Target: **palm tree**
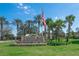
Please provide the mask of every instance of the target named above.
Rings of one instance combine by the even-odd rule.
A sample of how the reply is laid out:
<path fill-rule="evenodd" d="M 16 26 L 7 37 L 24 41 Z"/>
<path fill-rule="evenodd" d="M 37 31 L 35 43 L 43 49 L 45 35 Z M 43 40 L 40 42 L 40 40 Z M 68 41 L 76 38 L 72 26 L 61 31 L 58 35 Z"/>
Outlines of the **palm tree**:
<path fill-rule="evenodd" d="M 79 37 L 79 27 L 77 27 L 76 30 L 76 35 L 78 39 Z"/>
<path fill-rule="evenodd" d="M 14 23 L 17 27 L 17 37 L 18 35 L 20 25 L 21 27 L 22 21 L 20 19 L 16 19 L 15 18 Z"/>
<path fill-rule="evenodd" d="M 79 27 L 77 27 L 76 30 L 79 34 Z"/>
<path fill-rule="evenodd" d="M 68 24 L 68 31 L 67 38 L 66 42 L 70 41 L 69 40 L 71 27 L 74 21 L 75 17 L 74 15 L 68 15 L 70 16 L 66 16 L 66 21 Z"/>
<path fill-rule="evenodd" d="M 55 36 L 58 41 L 59 38 L 59 32 L 63 29 L 61 28 L 65 27 L 65 22 L 63 20 L 59 19 L 57 21 L 56 19 L 54 26 L 55 24 Z"/>
<path fill-rule="evenodd" d="M 51 18 L 47 18 L 46 21 L 46 22 L 48 29 L 48 39 L 50 39 L 50 31 L 52 28 L 52 33 L 53 31 L 53 22 Z"/>
<path fill-rule="evenodd" d="M 40 28 L 40 27 L 42 23 L 42 19 L 41 15 L 38 15 L 34 17 L 38 24 L 38 35 L 40 31 L 39 32 Z"/>
<path fill-rule="evenodd" d="M 8 26 L 11 24 L 7 21 L 5 21 L 4 26 L 3 33 L 6 40 L 7 38 L 8 40 L 9 36 L 8 34 L 12 34 L 12 30 L 11 32 L 12 28 Z"/>
<path fill-rule="evenodd" d="M 21 31 L 25 37 L 26 33 L 27 25 L 26 24 L 22 24 L 20 27 L 20 29 L 23 31 Z"/>
<path fill-rule="evenodd" d="M 4 17 L 0 17 L 0 21 L 1 33 L 1 40 L 3 40 L 3 26 L 5 22 L 5 18 Z"/>
<path fill-rule="evenodd" d="M 75 32 L 72 30 L 70 34 L 70 36 L 73 40 L 75 37 Z"/>
<path fill-rule="evenodd" d="M 52 39 L 54 39 L 54 32 L 55 24 L 53 20 L 51 19 L 53 21 L 50 21 L 50 28 L 52 32 Z"/>
<path fill-rule="evenodd" d="M 33 22 L 32 28 L 34 33 L 37 33 L 37 29 L 38 29 L 37 25 L 37 21 L 35 20 L 31 21 Z"/>
<path fill-rule="evenodd" d="M 30 35 L 32 28 L 31 30 L 33 23 L 33 21 L 32 20 L 28 20 L 25 22 L 28 28 L 28 32 Z"/>

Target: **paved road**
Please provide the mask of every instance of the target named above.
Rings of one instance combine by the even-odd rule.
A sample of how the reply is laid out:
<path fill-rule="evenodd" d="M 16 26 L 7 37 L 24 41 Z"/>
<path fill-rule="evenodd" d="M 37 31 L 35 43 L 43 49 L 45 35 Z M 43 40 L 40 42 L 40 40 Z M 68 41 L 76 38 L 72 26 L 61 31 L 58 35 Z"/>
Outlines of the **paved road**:
<path fill-rule="evenodd" d="M 13 40 L 8 40 L 4 41 L 0 41 L 0 43 L 11 42 L 16 42 Z"/>

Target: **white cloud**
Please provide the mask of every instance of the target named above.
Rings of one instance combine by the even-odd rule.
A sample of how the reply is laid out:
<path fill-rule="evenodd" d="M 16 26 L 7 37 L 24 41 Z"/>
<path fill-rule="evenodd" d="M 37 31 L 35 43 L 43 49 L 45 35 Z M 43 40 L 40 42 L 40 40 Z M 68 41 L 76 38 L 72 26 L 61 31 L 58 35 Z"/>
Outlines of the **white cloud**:
<path fill-rule="evenodd" d="M 20 6 L 17 6 L 17 8 L 20 8 Z"/>
<path fill-rule="evenodd" d="M 26 14 L 31 14 L 29 12 L 25 11 L 23 12 Z"/>
<path fill-rule="evenodd" d="M 62 15 L 61 18 L 64 18 Z"/>
<path fill-rule="evenodd" d="M 23 6 L 23 4 L 21 3 L 19 3 L 19 6 Z"/>
<path fill-rule="evenodd" d="M 24 5 L 23 3 L 19 3 L 17 6 L 18 10 L 19 9 L 23 12 L 28 15 L 29 13 L 31 15 L 33 12 L 31 8 L 31 6 Z"/>
<path fill-rule="evenodd" d="M 29 8 L 26 6 L 22 7 L 26 10 Z"/>
<path fill-rule="evenodd" d="M 20 4 L 18 4 L 17 8 L 20 9 L 26 13 L 26 11 L 30 10 L 29 9 L 29 7 L 28 6 L 24 6 L 21 2 Z"/>
<path fill-rule="evenodd" d="M 56 19 L 58 19 L 57 15 L 55 18 Z"/>

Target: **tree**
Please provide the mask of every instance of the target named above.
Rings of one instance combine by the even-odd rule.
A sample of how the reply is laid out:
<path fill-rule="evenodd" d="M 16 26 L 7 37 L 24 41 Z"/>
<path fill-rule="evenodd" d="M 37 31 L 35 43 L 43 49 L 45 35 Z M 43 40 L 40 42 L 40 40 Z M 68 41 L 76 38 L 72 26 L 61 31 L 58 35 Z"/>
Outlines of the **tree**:
<path fill-rule="evenodd" d="M 39 32 L 40 28 L 40 27 L 42 23 L 42 19 L 41 15 L 38 15 L 34 17 L 38 24 L 38 35 L 40 31 Z"/>
<path fill-rule="evenodd" d="M 65 22 L 63 20 L 59 19 L 57 20 L 56 20 L 54 25 L 55 27 L 55 36 L 58 41 L 59 39 L 59 32 L 62 31 L 62 28 L 65 27 Z"/>
<path fill-rule="evenodd" d="M 29 35 L 31 33 L 32 29 L 33 21 L 32 20 L 28 20 L 24 23 L 26 23 L 28 30 L 27 28 Z"/>
<path fill-rule="evenodd" d="M 75 35 L 76 37 L 74 38 L 79 38 L 79 27 L 77 27 L 76 30 L 76 34 Z"/>
<path fill-rule="evenodd" d="M 75 33 L 76 32 L 72 31 L 70 33 L 70 38 L 74 39 L 75 37 Z"/>
<path fill-rule="evenodd" d="M 0 21 L 1 33 L 1 40 L 3 40 L 3 26 L 5 23 L 5 17 L 1 16 L 3 17 L 0 17 Z"/>
<path fill-rule="evenodd" d="M 50 40 L 50 31 L 52 31 L 52 39 L 54 39 L 54 29 L 55 25 L 53 20 L 51 18 L 47 18 L 46 21 L 46 22 L 48 29 L 48 37 Z"/>
<path fill-rule="evenodd" d="M 50 39 L 50 27 L 51 29 L 50 25 L 52 24 L 50 24 L 52 20 L 51 18 L 48 18 L 47 17 L 46 22 L 48 29 L 48 39 Z"/>
<path fill-rule="evenodd" d="M 22 24 L 22 21 L 19 19 L 15 19 L 13 23 L 14 24 L 16 25 L 17 29 L 17 38 L 18 36 L 19 28 Z"/>
<path fill-rule="evenodd" d="M 21 32 L 22 33 L 24 34 L 21 34 L 25 36 L 26 35 L 27 25 L 26 24 L 23 24 L 20 26 Z"/>
<path fill-rule="evenodd" d="M 12 30 L 9 28 L 5 28 L 4 31 L 4 37 L 6 40 L 10 39 L 10 40 L 14 39 L 14 35 L 12 34 Z"/>
<path fill-rule="evenodd" d="M 77 27 L 76 30 L 79 34 L 79 27 Z"/>
<path fill-rule="evenodd" d="M 54 39 L 54 32 L 55 24 L 53 20 L 51 19 L 53 21 L 50 21 L 50 29 L 52 32 L 52 39 Z"/>
<path fill-rule="evenodd" d="M 75 19 L 75 16 L 73 15 L 68 15 L 70 16 L 66 16 L 66 21 L 68 24 L 68 31 L 67 38 L 66 42 L 70 41 L 69 40 L 71 27 Z"/>
<path fill-rule="evenodd" d="M 34 23 L 32 25 L 33 33 L 37 33 L 38 26 L 37 25 L 37 21 L 35 20 L 31 21 Z"/>

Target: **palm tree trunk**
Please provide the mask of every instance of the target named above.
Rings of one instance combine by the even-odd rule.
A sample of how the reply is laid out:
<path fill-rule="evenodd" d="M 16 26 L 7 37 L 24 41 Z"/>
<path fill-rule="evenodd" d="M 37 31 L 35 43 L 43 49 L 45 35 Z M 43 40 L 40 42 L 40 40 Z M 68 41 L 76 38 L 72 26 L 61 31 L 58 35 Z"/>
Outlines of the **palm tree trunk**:
<path fill-rule="evenodd" d="M 1 21 L 1 40 L 3 40 L 3 25 Z"/>
<path fill-rule="evenodd" d="M 68 42 L 70 37 L 70 24 L 68 24 L 68 33 L 66 42 Z"/>
<path fill-rule="evenodd" d="M 24 31 L 24 37 L 26 33 L 25 32 L 25 28 Z"/>
<path fill-rule="evenodd" d="M 18 35 L 19 27 L 17 23 L 17 25 L 17 38 L 18 40 Z"/>
<path fill-rule="evenodd" d="M 54 33 L 53 32 L 54 32 L 52 28 L 52 38 L 53 40 L 54 38 Z"/>
<path fill-rule="evenodd" d="M 40 24 L 38 24 L 38 34 L 39 36 L 40 28 Z"/>
<path fill-rule="evenodd" d="M 55 32 L 55 38 L 57 42 L 58 40 L 58 29 L 56 29 Z"/>
<path fill-rule="evenodd" d="M 59 28 L 58 31 L 58 42 L 60 42 L 59 33 Z"/>
<path fill-rule="evenodd" d="M 56 41 L 58 37 L 57 30 L 55 32 Z"/>
<path fill-rule="evenodd" d="M 48 39 L 50 39 L 50 29 L 48 29 Z"/>

